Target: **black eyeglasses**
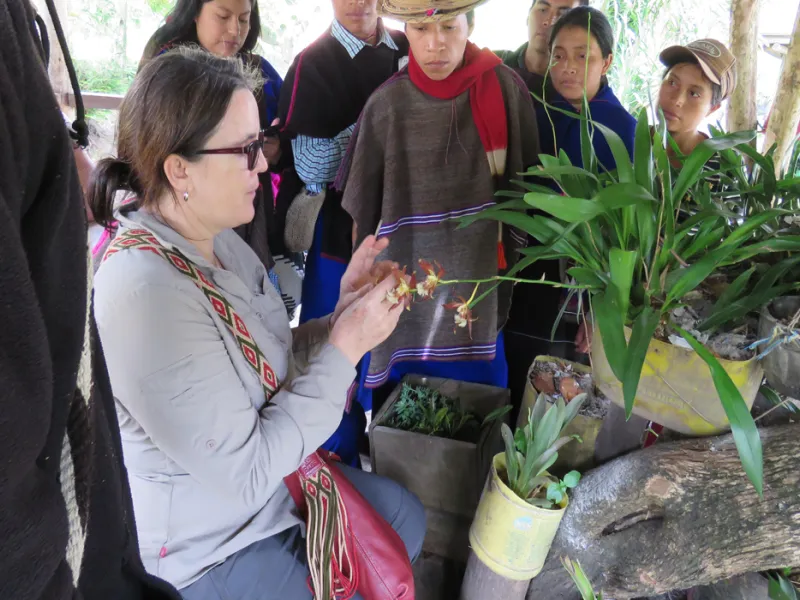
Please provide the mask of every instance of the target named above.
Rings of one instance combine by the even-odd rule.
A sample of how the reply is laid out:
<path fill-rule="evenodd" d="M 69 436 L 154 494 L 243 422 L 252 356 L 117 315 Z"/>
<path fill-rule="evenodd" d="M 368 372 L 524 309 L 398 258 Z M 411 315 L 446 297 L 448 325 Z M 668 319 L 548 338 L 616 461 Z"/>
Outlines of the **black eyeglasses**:
<path fill-rule="evenodd" d="M 264 143 L 264 132 L 259 132 L 258 139 L 243 147 L 199 150 L 196 154 L 205 155 L 240 154 L 246 154 L 248 161 L 248 170 L 254 170 L 258 162 L 259 154 L 263 151 Z"/>

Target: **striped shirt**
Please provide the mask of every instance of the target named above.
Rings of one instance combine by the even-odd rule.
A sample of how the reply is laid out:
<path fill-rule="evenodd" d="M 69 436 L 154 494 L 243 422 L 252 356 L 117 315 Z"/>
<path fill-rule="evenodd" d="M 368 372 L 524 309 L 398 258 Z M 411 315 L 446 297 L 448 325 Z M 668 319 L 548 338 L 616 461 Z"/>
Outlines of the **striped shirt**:
<path fill-rule="evenodd" d="M 355 123 L 332 138 L 316 138 L 299 134 L 292 142 L 296 172 L 305 185 L 307 190 L 312 194 L 321 193 L 328 184 L 334 181 L 341 161 L 347 150 Z M 335 19 L 331 27 L 331 35 L 344 47 L 351 59 L 367 46 L 365 42 L 357 38 Z M 383 44 L 394 50 L 398 50 L 398 46 L 379 20 L 379 44 Z"/>

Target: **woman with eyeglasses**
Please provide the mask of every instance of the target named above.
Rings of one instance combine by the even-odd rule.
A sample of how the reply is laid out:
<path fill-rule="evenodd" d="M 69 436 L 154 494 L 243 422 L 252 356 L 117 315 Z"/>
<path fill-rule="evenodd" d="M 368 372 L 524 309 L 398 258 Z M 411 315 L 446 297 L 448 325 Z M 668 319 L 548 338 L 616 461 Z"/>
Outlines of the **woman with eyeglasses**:
<path fill-rule="evenodd" d="M 267 169 L 253 84 L 240 61 L 215 57 L 208 52 L 179 48 L 152 60 L 137 76 L 120 109 L 118 157 L 98 162 L 89 198 L 96 220 L 104 225 L 115 219 L 120 228 L 96 275 L 94 299 L 97 323 L 116 402 L 142 557 L 147 570 L 177 586 L 185 600 L 289 598 L 310 600 L 304 532 L 284 480 L 334 432 L 341 418 L 359 359 L 392 333 L 402 310 L 385 299 L 396 283 L 390 273 L 395 264 L 374 260 L 389 244 L 369 236 L 355 252 L 342 281 L 341 295 L 333 313 L 292 330 L 283 305 L 258 257 L 232 229 L 252 219 L 259 175 Z M 424 512 L 418 500 L 395 482 L 342 465 L 339 469 L 401 537 L 411 558 L 420 552 L 425 530 Z M 118 189 L 131 194 L 122 204 L 113 202 Z"/>
<path fill-rule="evenodd" d="M 284 245 L 285 216 L 292 193 L 279 194 L 282 174 L 293 165 L 291 142 L 282 143 L 275 129 L 279 98 L 283 82 L 282 78 L 267 60 L 255 52 L 261 29 L 258 2 L 251 0 L 179 0 L 165 22 L 153 35 L 147 44 L 139 68 L 153 58 L 177 46 L 196 45 L 219 57 L 237 57 L 248 67 L 261 73 L 263 84 L 256 94 L 259 110 L 261 130 L 269 131 L 264 144 L 264 153 L 270 168 L 260 175 L 261 189 L 256 197 L 256 210 L 253 220 L 236 230 L 256 252 L 260 259 L 273 273 L 288 310 L 291 316 L 300 300 L 304 261 L 302 253 L 290 253 Z"/>

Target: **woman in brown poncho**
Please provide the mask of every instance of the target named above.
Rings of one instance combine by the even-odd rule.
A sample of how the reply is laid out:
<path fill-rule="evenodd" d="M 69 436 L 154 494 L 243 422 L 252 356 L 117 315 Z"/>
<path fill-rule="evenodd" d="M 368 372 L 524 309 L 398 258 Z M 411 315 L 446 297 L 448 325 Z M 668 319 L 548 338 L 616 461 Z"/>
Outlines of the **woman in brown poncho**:
<path fill-rule="evenodd" d="M 373 94 L 362 114 L 336 185 L 344 189 L 343 205 L 353 218 L 357 242 L 373 232 L 392 239 L 385 258 L 414 269 L 420 259 L 442 263 L 449 279 L 482 279 L 506 272 L 525 238 L 508 228 L 499 229 L 496 222 L 481 221 L 460 230 L 458 217 L 474 214 L 498 201 L 494 193 L 513 187 L 509 180 L 537 161 L 538 143 L 535 114 L 528 91 L 517 75 L 488 50 L 482 50 L 467 40 L 473 26 L 473 9 L 486 0 L 426 0 L 383 0 L 379 6 L 385 16 L 405 21 L 410 48 L 409 65 Z M 391 386 L 408 372 L 507 387 L 507 368 L 501 331 L 510 306 L 511 286 L 504 284 L 482 301 L 473 315 L 451 310 L 444 306 L 460 295 L 467 299 L 472 291 L 469 285 L 441 290 L 424 302 L 417 302 L 392 336 L 371 353 L 367 387 Z"/>

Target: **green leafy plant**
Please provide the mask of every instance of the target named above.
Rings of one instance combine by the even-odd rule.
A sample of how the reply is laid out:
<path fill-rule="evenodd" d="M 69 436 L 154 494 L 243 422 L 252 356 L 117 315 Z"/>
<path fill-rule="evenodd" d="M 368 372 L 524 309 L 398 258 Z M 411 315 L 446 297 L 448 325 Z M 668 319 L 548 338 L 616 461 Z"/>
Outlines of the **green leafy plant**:
<path fill-rule="evenodd" d="M 756 133 L 740 132 L 713 137 L 698 145 L 675 174 L 667 150 L 667 132 L 663 122 L 651 130 L 645 110 L 640 113 L 636 129 L 633 161 L 620 137 L 612 130 L 592 120 L 586 99 L 580 115 L 568 114 L 581 120 L 582 167 L 574 166 L 563 151 L 557 156 L 541 155 L 541 164 L 523 175 L 551 179 L 561 195 L 546 187 L 525 181 L 518 182 L 523 191 L 503 193 L 512 199 L 461 220 L 464 226 L 482 219 L 496 220 L 522 230 L 541 244 L 522 251 L 522 258 L 507 276 L 511 277 L 539 259 L 565 259 L 572 265 L 568 272 L 589 295 L 591 310 L 613 373 L 622 384 L 626 415 L 631 415 L 650 340 L 672 329 L 695 348 L 703 348 L 688 332 L 671 326 L 671 311 L 684 306 L 686 296 L 704 287 L 709 278 L 774 252 L 776 244 L 763 242 L 758 232 L 764 224 L 789 215 L 785 208 L 770 208 L 734 222 L 718 206 L 698 204 L 689 191 L 699 189 L 706 163 L 716 152 L 744 148 Z M 712 352 L 699 350 L 700 357 L 709 365 L 717 392 L 729 420 L 745 472 L 760 495 L 763 488 L 761 445 L 756 426 L 739 391 Z M 591 137 L 602 134 L 614 155 L 617 170 L 608 172 L 598 163 Z M 800 239 L 782 241 L 782 245 L 800 249 Z M 545 214 L 530 215 L 531 208 Z M 683 218 L 688 205 L 690 216 Z"/>
<path fill-rule="evenodd" d="M 603 600 L 603 593 L 596 594 L 589 580 L 578 561 L 573 561 L 568 557 L 562 557 L 561 561 L 565 569 L 570 575 L 573 581 L 581 594 L 582 600 Z"/>
<path fill-rule="evenodd" d="M 443 395 L 437 390 L 422 386 L 413 386 L 403 382 L 399 397 L 385 423 L 388 427 L 451 439 L 467 439 L 476 437 L 482 428 L 503 417 L 511 410 L 511 406 L 503 406 L 493 411 L 481 421 L 478 415 L 461 409 L 456 399 Z"/>
<path fill-rule="evenodd" d="M 567 496 L 568 490 L 576 487 L 580 480 L 581 475 L 578 471 L 574 470 L 567 473 L 564 478 L 559 480 L 550 482 L 547 487 L 546 492 L 546 498 L 555 505 L 561 505 Z"/>
<path fill-rule="evenodd" d="M 554 477 L 546 471 L 558 460 L 558 450 L 574 439 L 580 440 L 578 436 L 562 436 L 562 432 L 577 415 L 587 396 L 582 393 L 567 404 L 560 398 L 554 402 L 545 395 L 540 393 L 534 406 L 529 412 L 528 424 L 513 433 L 505 423 L 500 426 L 505 446 L 505 458 L 506 464 L 505 475 L 506 483 L 517 496 L 532 505 L 550 509 L 566 504 L 567 490 L 576 486 L 581 475 L 575 471 L 568 473 L 562 481 Z"/>
<path fill-rule="evenodd" d="M 769 575 L 769 582 L 768 591 L 770 600 L 798 600 L 798 595 L 797 590 L 787 576 L 781 575 Z"/>

